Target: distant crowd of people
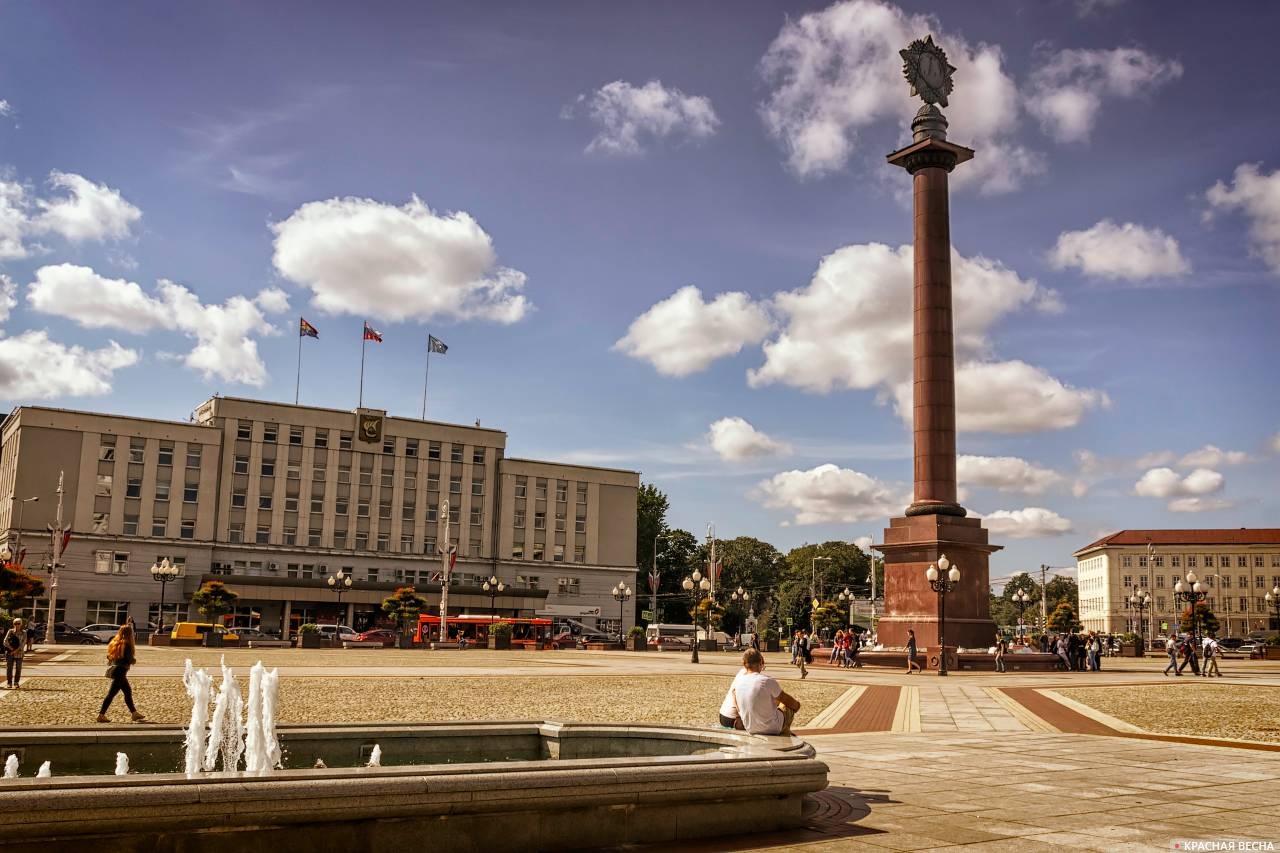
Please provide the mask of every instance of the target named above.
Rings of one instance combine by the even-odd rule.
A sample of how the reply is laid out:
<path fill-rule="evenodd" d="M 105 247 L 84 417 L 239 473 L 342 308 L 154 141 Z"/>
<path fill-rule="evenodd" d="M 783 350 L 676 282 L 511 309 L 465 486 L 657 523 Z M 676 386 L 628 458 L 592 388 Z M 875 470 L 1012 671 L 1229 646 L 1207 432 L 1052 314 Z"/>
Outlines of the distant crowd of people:
<path fill-rule="evenodd" d="M 1184 669 L 1190 668 L 1192 675 L 1205 677 L 1222 676 L 1218 663 L 1222 656 L 1222 648 L 1213 632 L 1201 639 L 1199 652 L 1197 652 L 1195 638 L 1186 634 L 1175 637 L 1171 636 L 1166 640 L 1165 649 L 1170 661 L 1163 672 L 1166 677 L 1172 669 L 1175 676 L 1181 676 Z"/>

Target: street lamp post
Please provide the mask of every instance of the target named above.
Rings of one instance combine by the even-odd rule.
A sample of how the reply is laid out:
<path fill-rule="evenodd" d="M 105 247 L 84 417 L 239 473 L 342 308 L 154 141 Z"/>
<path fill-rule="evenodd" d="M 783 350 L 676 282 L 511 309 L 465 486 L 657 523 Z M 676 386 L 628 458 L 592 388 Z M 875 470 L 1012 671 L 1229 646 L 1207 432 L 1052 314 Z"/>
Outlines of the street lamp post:
<path fill-rule="evenodd" d="M 938 595 L 939 622 L 938 633 L 938 639 L 940 650 L 939 677 L 948 675 L 945 648 L 945 596 L 953 589 L 960 579 L 960 573 L 958 567 L 951 565 L 944 553 L 939 558 L 937 566 L 931 564 L 927 570 L 926 575 L 931 587 Z"/>
<path fill-rule="evenodd" d="M 1023 590 L 1014 594 L 1012 600 L 1018 605 L 1019 611 L 1019 641 L 1021 645 L 1026 645 L 1026 626 L 1024 616 L 1025 608 L 1032 599 L 1032 597 L 1027 591 Z"/>
<path fill-rule="evenodd" d="M 1273 629 L 1280 629 L 1280 584 L 1277 584 L 1273 589 L 1264 596 L 1268 606 L 1272 608 L 1274 612 L 1273 621 L 1274 619 L 1274 625 Z"/>
<path fill-rule="evenodd" d="M 13 559 L 17 561 L 21 560 L 21 542 L 23 527 L 23 511 L 27 502 L 39 502 L 39 496 L 18 499 L 16 496 L 11 496 L 11 501 L 18 504 L 18 515 L 14 546 L 13 551 Z"/>
<path fill-rule="evenodd" d="M 161 592 L 159 610 L 155 634 L 162 634 L 164 629 L 164 615 L 165 595 L 167 584 L 176 580 L 179 574 L 177 568 L 172 566 L 168 558 L 164 558 L 150 567 L 150 572 L 153 580 L 159 582 L 161 586 Z"/>
<path fill-rule="evenodd" d="M 490 597 L 490 616 L 496 615 L 495 606 L 495 602 L 496 596 L 505 590 L 505 584 L 499 581 L 495 576 L 491 576 L 488 580 L 483 583 L 482 588 Z"/>
<path fill-rule="evenodd" d="M 612 596 L 614 600 L 619 602 L 619 639 L 621 644 L 623 641 L 624 613 L 625 602 L 629 600 L 632 596 L 632 590 L 628 587 L 622 581 L 612 589 Z M 695 626 L 695 641 L 696 639 L 696 624 Z"/>
<path fill-rule="evenodd" d="M 811 576 L 810 597 L 814 602 L 813 610 L 817 610 L 818 590 L 816 580 L 816 562 L 821 561 L 832 562 L 833 558 L 825 556 L 814 556 L 811 561 Z M 811 612 L 811 618 L 810 629 L 812 633 L 816 635 L 816 625 L 813 624 L 812 611 Z"/>
<path fill-rule="evenodd" d="M 681 586 L 692 595 L 694 606 L 694 618 L 693 622 L 694 628 L 693 647 L 691 659 L 691 663 L 699 663 L 699 643 L 697 635 L 698 620 L 697 615 L 703 591 L 708 593 L 710 589 L 710 582 L 708 578 L 702 576 L 696 569 L 691 576 L 685 578 Z M 709 613 L 708 615 L 708 630 L 709 628 Z"/>
<path fill-rule="evenodd" d="M 1196 649 L 1198 645 L 1198 615 L 1195 608 L 1197 604 L 1205 600 L 1207 593 L 1202 584 L 1198 581 L 1194 572 L 1188 572 L 1186 576 L 1186 583 L 1178 581 L 1174 589 L 1174 596 L 1177 601 L 1188 604 L 1191 615 L 1191 626 L 1192 648 Z"/>
<path fill-rule="evenodd" d="M 846 586 L 837 597 L 841 605 L 841 609 L 845 619 L 845 628 L 851 627 L 851 620 L 849 610 L 854 596 Z"/>
<path fill-rule="evenodd" d="M 734 603 L 742 602 L 745 607 L 751 600 L 751 595 L 749 591 L 740 586 L 729 596 Z M 750 621 L 750 615 L 743 620 L 744 628 L 749 632 L 755 629 L 747 625 L 749 619 Z M 754 613 L 754 609 L 750 612 Z"/>
<path fill-rule="evenodd" d="M 1138 656 L 1144 655 L 1146 649 L 1145 634 L 1145 618 L 1144 613 L 1151 603 L 1151 597 L 1149 593 L 1139 588 L 1135 588 L 1134 592 L 1128 600 L 1130 606 L 1137 614 L 1138 635 L 1139 639 L 1138 646 Z"/>
<path fill-rule="evenodd" d="M 341 609 L 342 595 L 351 589 L 353 581 L 351 577 L 339 569 L 336 574 L 332 574 L 327 577 L 327 583 L 330 589 L 336 593 L 338 605 L 339 614 L 335 619 L 335 634 L 334 638 L 335 642 L 339 639 L 338 634 L 338 628 L 341 623 Z"/>

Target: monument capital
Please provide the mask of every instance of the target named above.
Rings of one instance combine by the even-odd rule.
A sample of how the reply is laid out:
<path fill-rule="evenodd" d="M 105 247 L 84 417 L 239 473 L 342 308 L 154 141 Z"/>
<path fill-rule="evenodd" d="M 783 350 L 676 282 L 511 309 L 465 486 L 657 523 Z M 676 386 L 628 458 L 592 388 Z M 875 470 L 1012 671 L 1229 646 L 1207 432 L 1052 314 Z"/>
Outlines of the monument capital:
<path fill-rule="evenodd" d="M 911 95 L 920 97 L 926 104 L 939 104 L 944 107 L 948 107 L 948 97 L 953 90 L 952 76 L 956 70 L 947 60 L 945 52 L 933 42 L 931 35 L 927 35 L 925 39 L 917 39 L 899 53 L 904 62 L 903 73 L 911 88 Z"/>

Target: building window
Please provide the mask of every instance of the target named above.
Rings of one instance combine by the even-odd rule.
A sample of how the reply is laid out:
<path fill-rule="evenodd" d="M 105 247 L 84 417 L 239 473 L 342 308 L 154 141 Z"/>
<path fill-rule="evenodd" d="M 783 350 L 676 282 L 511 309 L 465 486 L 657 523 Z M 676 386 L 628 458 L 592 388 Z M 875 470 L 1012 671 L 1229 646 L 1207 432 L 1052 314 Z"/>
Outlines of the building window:
<path fill-rule="evenodd" d="M 517 528 L 523 528 L 525 525 L 525 514 L 524 510 L 514 510 L 514 517 L 513 526 Z"/>
<path fill-rule="evenodd" d="M 127 574 L 129 556 L 128 552 L 116 552 L 107 550 L 95 551 L 95 573 L 102 574 Z"/>
<path fill-rule="evenodd" d="M 369 515 L 369 504 L 366 502 L 357 502 L 357 517 L 367 518 Z"/>
<path fill-rule="evenodd" d="M 400 549 L 401 553 L 413 553 L 413 534 L 402 534 L 401 541 L 401 545 Z"/>
<path fill-rule="evenodd" d="M 1271 568 L 1280 568 L 1280 554 L 1273 554 L 1271 557 Z"/>
<path fill-rule="evenodd" d="M 239 421 L 237 425 L 237 439 L 242 440 L 251 440 L 252 436 L 252 422 L 248 421 Z"/>
<path fill-rule="evenodd" d="M 453 463 L 463 463 L 463 453 L 464 449 L 463 445 L 455 443 L 456 444 L 451 445 L 450 460 Z"/>
<path fill-rule="evenodd" d="M 266 443 L 273 444 L 277 443 L 278 437 L 278 425 L 273 423 L 264 424 L 263 433 L 263 442 Z"/>
<path fill-rule="evenodd" d="M 437 553 L 437 549 L 436 545 L 437 541 L 435 537 L 427 535 L 423 541 L 423 553 L 426 554 L 433 555 Z"/>
<path fill-rule="evenodd" d="M 231 506 L 234 508 L 242 508 L 246 507 L 247 499 L 246 493 L 240 492 L 233 492 L 231 496 Z"/>
<path fill-rule="evenodd" d="M 263 545 L 270 544 L 270 526 L 258 526 L 256 533 L 256 543 Z"/>
<path fill-rule="evenodd" d="M 1239 598 L 1240 612 L 1247 612 L 1248 609 L 1247 604 L 1247 597 L 1241 595 Z"/>
<path fill-rule="evenodd" d="M 1238 578 L 1240 588 L 1245 589 L 1248 587 L 1248 577 L 1244 575 L 1240 575 Z"/>
<path fill-rule="evenodd" d="M 1157 611 L 1164 612 L 1166 605 L 1166 599 L 1162 596 L 1157 596 L 1156 599 L 1156 607 Z"/>
<path fill-rule="evenodd" d="M 123 525 L 123 529 L 122 531 L 124 535 L 137 535 L 138 527 L 138 516 L 134 515 L 125 515 Z"/>
<path fill-rule="evenodd" d="M 482 538 L 471 538 L 469 541 L 470 550 L 469 552 L 471 556 L 480 556 L 482 548 Z"/>
<path fill-rule="evenodd" d="M 1264 559 L 1263 555 L 1254 555 L 1253 564 L 1255 568 L 1264 568 Z"/>
<path fill-rule="evenodd" d="M 1261 589 L 1265 589 L 1265 577 L 1262 575 L 1255 575 L 1255 588 Z"/>
<path fill-rule="evenodd" d="M 290 464 L 286 468 L 286 479 L 291 480 L 300 480 L 300 470 L 299 466 Z"/>
<path fill-rule="evenodd" d="M 560 577 L 557 580 L 557 591 L 559 595 L 565 596 L 567 595 L 576 596 L 580 594 L 580 578 Z"/>
<path fill-rule="evenodd" d="M 524 559 L 524 547 L 523 543 L 516 543 L 512 545 L 512 559 L 520 560 Z"/>
<path fill-rule="evenodd" d="M 1122 568 L 1132 568 L 1133 561 L 1132 556 L 1126 555 L 1122 557 Z"/>
<path fill-rule="evenodd" d="M 180 525 L 180 538 L 186 540 L 190 540 L 194 539 L 195 529 L 195 521 L 183 520 Z"/>
<path fill-rule="evenodd" d="M 567 501 L 567 483 L 563 481 L 558 481 L 556 488 L 556 501 L 562 503 Z"/>
<path fill-rule="evenodd" d="M 274 476 L 275 465 L 274 464 L 274 460 L 263 460 L 261 464 L 261 476 L 268 477 Z"/>
<path fill-rule="evenodd" d="M 385 455 L 394 455 L 396 439 L 393 437 L 384 437 L 382 448 L 382 453 Z"/>
<path fill-rule="evenodd" d="M 547 496 L 547 484 L 545 479 L 538 478 L 535 482 L 535 498 L 538 500 L 546 500 Z"/>
<path fill-rule="evenodd" d="M 564 562 L 564 545 L 556 544 L 553 551 L 553 562 Z"/>
<path fill-rule="evenodd" d="M 202 454 L 200 446 L 188 446 L 186 457 L 186 467 L 189 469 L 198 469 L 201 464 Z"/>
<path fill-rule="evenodd" d="M 586 519 L 580 518 L 575 520 L 575 532 L 579 534 L 586 534 Z"/>
<path fill-rule="evenodd" d="M 515 575 L 515 584 L 517 588 L 536 590 L 540 589 L 540 576 L 522 575 Z"/>
<path fill-rule="evenodd" d="M 1223 589 L 1231 587 L 1231 580 L 1230 576 L 1223 575 L 1221 577 L 1222 585 Z"/>
<path fill-rule="evenodd" d="M 320 449 L 328 449 L 328 430 L 322 429 L 316 429 L 314 437 L 314 447 Z"/>
<path fill-rule="evenodd" d="M 141 492 L 141 478 L 128 478 L 126 485 L 126 492 L 125 496 L 128 498 L 140 498 Z"/>
<path fill-rule="evenodd" d="M 1219 568 L 1230 568 L 1230 559 L 1229 555 L 1221 554 L 1223 555 L 1219 555 Z"/>
<path fill-rule="evenodd" d="M 1164 575 L 1156 575 L 1156 587 L 1159 589 L 1164 589 Z"/>
<path fill-rule="evenodd" d="M 233 469 L 233 473 L 238 474 L 248 474 L 249 461 L 247 456 L 237 456 L 234 458 Z"/>
<path fill-rule="evenodd" d="M 1203 582 L 1206 587 L 1212 588 L 1214 585 L 1214 576 L 1212 575 L 1204 577 Z"/>
<path fill-rule="evenodd" d="M 376 551 L 385 552 L 389 550 L 389 534 L 384 532 L 380 532 L 377 537 L 376 546 Z"/>
<path fill-rule="evenodd" d="M 172 466 L 174 446 L 170 445 L 162 445 L 159 449 L 158 464 L 161 466 Z"/>
<path fill-rule="evenodd" d="M 390 502 L 382 502 L 379 506 L 379 519 L 389 520 L 391 517 L 392 507 Z"/>
<path fill-rule="evenodd" d="M 323 498 L 313 498 L 309 501 L 309 509 L 312 514 L 323 514 Z"/>
<path fill-rule="evenodd" d="M 426 511 L 426 522 L 436 522 L 438 517 L 437 514 L 437 504 L 428 504 Z"/>
<path fill-rule="evenodd" d="M 113 481 L 112 475 L 104 474 L 97 474 L 96 496 L 111 497 Z"/>
<path fill-rule="evenodd" d="M 1248 559 L 1246 555 L 1237 555 L 1237 568 L 1248 568 Z"/>
<path fill-rule="evenodd" d="M 578 545 L 580 546 L 575 546 L 574 558 L 574 562 L 579 563 L 585 562 L 585 546 Z"/>
<path fill-rule="evenodd" d="M 1145 589 L 1148 585 L 1148 577 L 1145 575 L 1141 575 L 1139 578 L 1139 586 Z"/>
<path fill-rule="evenodd" d="M 92 531 L 95 533 L 106 533 L 108 530 L 108 518 L 106 513 L 93 513 Z"/>
<path fill-rule="evenodd" d="M 461 494 L 461 477 L 460 476 L 451 476 L 449 491 L 452 494 Z"/>
<path fill-rule="evenodd" d="M 532 555 L 531 559 L 535 561 L 544 561 L 544 547 L 542 543 L 535 543 L 532 547 Z"/>
<path fill-rule="evenodd" d="M 322 529 L 310 528 L 308 531 L 308 547 L 320 547 L 322 544 Z"/>
<path fill-rule="evenodd" d="M 163 518 L 153 519 L 152 533 L 150 534 L 154 537 L 165 537 L 167 534 L 167 519 Z"/>
<path fill-rule="evenodd" d="M 86 610 L 86 619 L 89 624 L 99 623 L 103 624 L 120 625 L 128 619 L 129 602 L 88 600 Z"/>
<path fill-rule="evenodd" d="M 582 504 L 587 504 L 587 483 L 577 483 L 577 503 Z"/>
<path fill-rule="evenodd" d="M 535 512 L 534 519 L 534 529 L 545 529 L 545 512 Z"/>
<path fill-rule="evenodd" d="M 471 492 L 472 496 L 482 496 L 484 492 L 484 482 L 479 480 L 473 480 L 471 484 Z"/>
<path fill-rule="evenodd" d="M 259 509 L 264 510 L 270 510 L 272 507 L 273 499 L 271 495 L 260 495 L 259 500 Z"/>
<path fill-rule="evenodd" d="M 302 446 L 303 442 L 303 427 L 290 427 L 289 444 L 292 446 Z"/>
<path fill-rule="evenodd" d="M 514 490 L 514 496 L 517 498 L 526 498 L 527 482 L 526 478 L 521 477 L 516 479 Z"/>
<path fill-rule="evenodd" d="M 348 515 L 349 507 L 349 501 L 345 498 L 339 498 L 335 500 L 335 515 L 342 516 Z"/>
<path fill-rule="evenodd" d="M 1170 558 L 1170 566 L 1173 568 L 1180 568 L 1181 564 L 1181 557 L 1178 555 L 1172 555 Z"/>
<path fill-rule="evenodd" d="M 484 465 L 486 460 L 486 449 L 479 447 L 473 449 L 473 464 L 478 465 Z"/>
<path fill-rule="evenodd" d="M 429 443 L 427 457 L 430 460 L 441 460 L 441 443 L 433 441 Z"/>
<path fill-rule="evenodd" d="M 1197 568 L 1197 557 L 1194 555 L 1188 555 L 1186 559 L 1186 563 L 1188 568 Z"/>
<path fill-rule="evenodd" d="M 1153 558 L 1153 566 L 1155 567 L 1164 568 L 1164 558 L 1162 555 L 1158 555 Z"/>
<path fill-rule="evenodd" d="M 470 524 L 475 525 L 479 525 L 483 523 L 483 511 L 479 508 L 473 507 L 470 511 Z"/>
<path fill-rule="evenodd" d="M 555 520 L 555 527 L 556 531 L 561 532 L 566 531 L 566 519 L 562 516 L 557 516 Z"/>
<path fill-rule="evenodd" d="M 451 505 L 449 513 L 449 522 L 452 524 L 457 524 L 460 520 L 460 505 Z"/>
<path fill-rule="evenodd" d="M 1132 575 L 1124 575 L 1123 578 L 1123 585 L 1126 589 L 1132 587 Z"/>
<path fill-rule="evenodd" d="M 359 485 L 372 485 L 372 470 L 362 470 L 359 473 Z"/>
<path fill-rule="evenodd" d="M 1148 568 L 1148 558 L 1145 556 L 1139 556 L 1138 563 L 1139 567 L 1144 568 Z"/>
<path fill-rule="evenodd" d="M 393 488 L 393 483 L 394 475 L 390 472 L 383 472 L 380 477 L 380 485 L 382 489 L 389 490 Z"/>

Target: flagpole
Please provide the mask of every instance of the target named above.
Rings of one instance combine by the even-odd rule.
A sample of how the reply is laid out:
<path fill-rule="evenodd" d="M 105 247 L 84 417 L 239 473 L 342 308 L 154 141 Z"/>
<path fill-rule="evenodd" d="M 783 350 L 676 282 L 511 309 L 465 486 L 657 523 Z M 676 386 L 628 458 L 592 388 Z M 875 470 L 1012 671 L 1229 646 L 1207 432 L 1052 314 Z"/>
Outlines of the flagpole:
<path fill-rule="evenodd" d="M 300 382 L 300 370 L 301 356 L 302 340 L 301 325 L 299 323 L 298 336 L 297 375 L 295 385 L 295 405 L 298 405 L 299 400 Z"/>
<path fill-rule="evenodd" d="M 363 382 L 363 376 L 365 361 L 365 353 L 367 346 L 367 335 L 362 328 L 362 353 L 360 373 L 360 379 L 358 403 L 358 408 L 362 408 Z"/>
<path fill-rule="evenodd" d="M 429 376 L 429 368 L 431 349 L 429 336 L 428 350 L 426 356 L 426 369 L 424 373 L 424 387 L 422 411 L 422 419 L 425 420 L 427 408 L 427 392 Z"/>

